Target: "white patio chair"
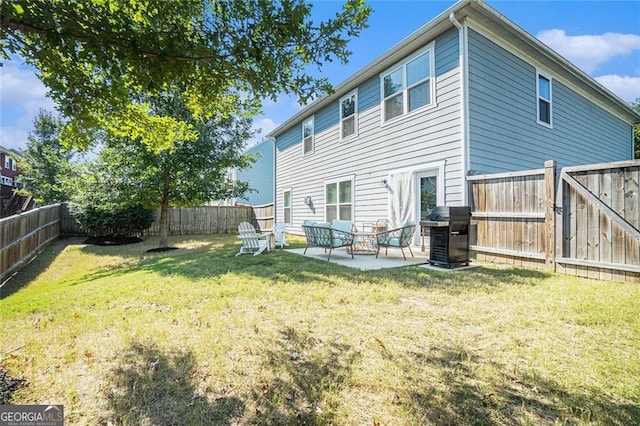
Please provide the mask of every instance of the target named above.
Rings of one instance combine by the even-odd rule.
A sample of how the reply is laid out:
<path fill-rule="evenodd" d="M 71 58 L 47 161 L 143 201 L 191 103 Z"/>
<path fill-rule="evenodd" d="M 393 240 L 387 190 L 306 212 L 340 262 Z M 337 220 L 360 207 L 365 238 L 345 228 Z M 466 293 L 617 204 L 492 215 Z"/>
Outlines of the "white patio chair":
<path fill-rule="evenodd" d="M 273 230 L 274 238 L 276 247 L 280 246 L 282 248 L 289 245 L 286 241 L 286 226 L 284 222 L 280 221 L 275 224 Z"/>
<path fill-rule="evenodd" d="M 238 236 L 242 241 L 241 251 L 235 255 L 238 256 L 244 254 L 252 254 L 255 256 L 261 254 L 265 249 L 269 251 L 271 233 L 266 233 L 258 234 L 252 224 L 247 222 L 243 222 L 238 225 Z"/>

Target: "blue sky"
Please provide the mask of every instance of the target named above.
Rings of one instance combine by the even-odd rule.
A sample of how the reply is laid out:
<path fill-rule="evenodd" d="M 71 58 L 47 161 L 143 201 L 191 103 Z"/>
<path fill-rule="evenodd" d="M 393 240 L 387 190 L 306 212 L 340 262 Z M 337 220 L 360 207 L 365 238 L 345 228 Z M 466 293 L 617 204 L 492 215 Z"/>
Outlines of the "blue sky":
<path fill-rule="evenodd" d="M 640 0 L 614 1 L 593 1 L 487 0 L 489 4 L 517 25 L 549 46 L 608 88 L 627 103 L 640 99 Z M 369 20 L 369 28 L 363 31 L 360 37 L 352 41 L 349 46 L 353 53 L 348 64 L 328 64 L 321 72 L 334 84 L 338 84 L 365 66 L 394 45 L 445 10 L 456 1 L 451 0 L 379 1 L 374 0 L 367 2 L 375 9 Z M 34 118 L 40 108 L 54 110 L 55 106 L 46 96 L 47 89 L 39 82 L 33 70 L 13 59 L 0 68 L 0 145 L 9 148 L 23 149 Z M 262 129 L 262 136 L 257 136 L 256 141 L 301 109 L 294 98 L 282 95 L 276 102 L 268 101 L 264 105 L 263 114 L 255 119 L 254 126 Z M 341 6 L 340 1 L 314 1 L 314 16 L 325 18 L 336 12 Z"/>

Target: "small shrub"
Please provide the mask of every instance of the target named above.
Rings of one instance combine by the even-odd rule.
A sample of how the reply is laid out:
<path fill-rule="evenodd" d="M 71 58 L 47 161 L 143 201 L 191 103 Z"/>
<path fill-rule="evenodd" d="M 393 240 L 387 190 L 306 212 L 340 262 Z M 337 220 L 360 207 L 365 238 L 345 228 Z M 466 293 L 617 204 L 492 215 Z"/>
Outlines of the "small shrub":
<path fill-rule="evenodd" d="M 119 209 L 109 210 L 91 206 L 81 209 L 77 209 L 74 215 L 85 231 L 89 234 L 95 236 L 113 236 L 124 237 L 141 234 L 151 226 L 154 220 L 154 211 L 138 205 L 136 206 Z"/>

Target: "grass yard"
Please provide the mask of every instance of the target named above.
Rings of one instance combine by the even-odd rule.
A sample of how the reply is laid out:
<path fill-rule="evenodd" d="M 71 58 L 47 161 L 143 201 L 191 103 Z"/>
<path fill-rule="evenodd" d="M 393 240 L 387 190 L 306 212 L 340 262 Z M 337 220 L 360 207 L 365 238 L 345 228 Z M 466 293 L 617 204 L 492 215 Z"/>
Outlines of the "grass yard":
<path fill-rule="evenodd" d="M 234 235 L 171 239 L 180 250 L 151 254 L 144 252 L 158 244 L 155 240 L 129 246 L 99 247 L 71 244 L 72 240 L 57 241 L 1 289 L 0 369 L 29 383 L 12 396 L 15 404 L 63 404 L 68 424 L 161 425 L 262 424 L 409 425 L 496 424 L 512 425 L 579 424 L 625 425 L 640 424 L 640 285 L 587 280 L 526 269 L 487 267 L 455 272 L 433 272 L 417 266 L 364 272 L 279 251 L 256 256 L 235 257 L 240 244 Z M 303 246 L 303 240 L 294 238 L 292 246 Z"/>

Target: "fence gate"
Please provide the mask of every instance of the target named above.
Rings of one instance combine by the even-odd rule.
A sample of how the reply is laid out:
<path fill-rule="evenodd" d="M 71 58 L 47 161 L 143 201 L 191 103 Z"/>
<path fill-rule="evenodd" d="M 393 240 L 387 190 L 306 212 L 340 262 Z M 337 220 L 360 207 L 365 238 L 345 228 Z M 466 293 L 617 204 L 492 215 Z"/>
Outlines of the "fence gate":
<path fill-rule="evenodd" d="M 566 167 L 561 170 L 556 205 L 561 215 L 557 217 L 556 269 L 561 272 L 598 279 L 635 282 L 640 280 L 640 161 L 630 161 L 574 167 Z"/>

